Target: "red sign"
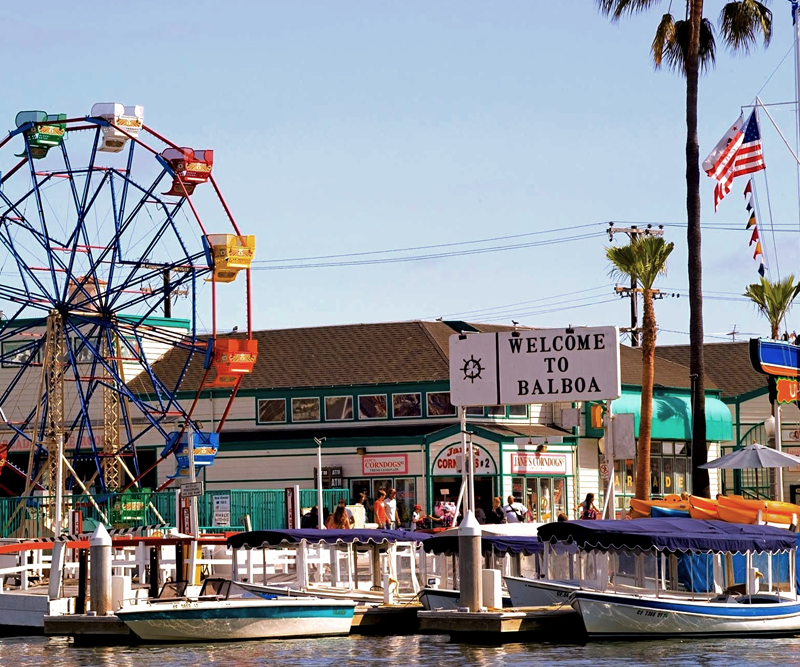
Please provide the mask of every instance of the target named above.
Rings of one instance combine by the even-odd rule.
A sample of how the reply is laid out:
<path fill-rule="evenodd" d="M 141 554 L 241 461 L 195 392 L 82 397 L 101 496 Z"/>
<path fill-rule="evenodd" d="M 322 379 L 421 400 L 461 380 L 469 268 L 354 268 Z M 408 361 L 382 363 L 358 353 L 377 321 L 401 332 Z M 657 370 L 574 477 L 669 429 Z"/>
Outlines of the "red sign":
<path fill-rule="evenodd" d="M 362 475 L 381 475 L 390 476 L 408 474 L 408 454 L 396 454 L 394 455 L 375 455 L 362 457 Z"/>
<path fill-rule="evenodd" d="M 567 473 L 567 463 L 565 454 L 531 453 L 511 453 L 511 472 L 518 474 L 552 474 L 563 475 Z"/>
<path fill-rule="evenodd" d="M 790 403 L 798 400 L 798 379 L 782 378 L 778 378 L 776 381 L 777 395 L 777 400 L 779 404 Z"/>

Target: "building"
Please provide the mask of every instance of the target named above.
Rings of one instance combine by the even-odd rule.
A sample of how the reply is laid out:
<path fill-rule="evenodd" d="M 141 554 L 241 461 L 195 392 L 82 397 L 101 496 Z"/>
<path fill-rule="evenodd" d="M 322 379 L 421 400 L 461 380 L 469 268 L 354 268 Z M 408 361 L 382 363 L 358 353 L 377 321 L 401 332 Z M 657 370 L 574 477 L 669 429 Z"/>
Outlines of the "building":
<path fill-rule="evenodd" d="M 324 485 L 346 487 L 354 497 L 362 490 L 372 499 L 380 488 L 396 488 L 406 517 L 416 502 L 431 510 L 437 499 L 456 500 L 461 487 L 461 437 L 456 410 L 449 401 L 448 341 L 452 333 L 508 331 L 510 327 L 475 323 L 410 321 L 390 323 L 331 326 L 254 332 L 259 352 L 254 371 L 245 377 L 221 434 L 220 450 L 214 465 L 202 471 L 207 489 L 244 488 L 283 488 L 291 485 L 314 486 L 318 439 L 322 441 L 322 466 L 326 473 Z M 522 498 L 540 522 L 552 520 L 561 512 L 574 516 L 576 506 L 589 491 L 602 499 L 601 452 L 603 431 L 591 428 L 588 405 L 557 403 L 526 406 L 475 406 L 468 409 L 468 429 L 476 454 L 476 495 L 484 508 L 490 507 L 491 496 Z M 688 367 L 664 358 L 656 359 L 653 460 L 654 492 L 665 493 L 690 489 L 690 455 L 691 425 Z M 621 346 L 623 396 L 614 403 L 614 413 L 638 413 L 642 358 L 638 349 Z M 715 456 L 721 444 L 731 440 L 731 413 L 720 400 L 720 389 L 710 381 L 706 395 L 711 457 Z M 230 392 L 213 388 L 203 391 L 194 415 L 207 431 L 215 429 Z M 615 462 L 620 508 L 633 490 L 634 460 Z M 159 376 L 170 378 L 183 366 L 180 350 L 172 350 L 153 366 Z M 192 364 L 185 378 L 181 401 L 193 401 L 203 374 L 202 364 Z M 148 379 L 136 377 L 128 386 L 146 398 Z M 175 470 L 169 460 L 158 467 L 159 483 Z M 138 449 L 163 447 L 163 443 L 144 443 Z"/>

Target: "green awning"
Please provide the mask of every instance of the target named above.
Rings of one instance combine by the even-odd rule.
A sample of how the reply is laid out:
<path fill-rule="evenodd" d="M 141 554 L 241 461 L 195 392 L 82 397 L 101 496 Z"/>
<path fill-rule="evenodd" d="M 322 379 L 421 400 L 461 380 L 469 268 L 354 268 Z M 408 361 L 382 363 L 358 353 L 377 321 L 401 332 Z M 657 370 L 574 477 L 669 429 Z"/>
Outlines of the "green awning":
<path fill-rule="evenodd" d="M 656 440 L 691 440 L 691 400 L 689 395 L 663 394 L 654 395 L 651 439 Z M 717 398 L 705 396 L 707 442 L 725 442 L 733 439 L 732 419 L 730 408 Z M 613 414 L 631 413 L 635 415 L 635 433 L 638 437 L 639 432 L 641 397 L 639 393 L 628 393 L 613 401 Z"/>

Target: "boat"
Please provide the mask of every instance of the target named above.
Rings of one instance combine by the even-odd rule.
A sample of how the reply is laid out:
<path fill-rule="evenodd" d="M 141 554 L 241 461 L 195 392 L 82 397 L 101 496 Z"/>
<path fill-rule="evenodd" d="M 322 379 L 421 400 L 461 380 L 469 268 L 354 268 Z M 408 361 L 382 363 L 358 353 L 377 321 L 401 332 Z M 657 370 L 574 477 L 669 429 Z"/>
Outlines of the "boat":
<path fill-rule="evenodd" d="M 533 607 L 559 605 L 567 603 L 572 592 L 579 589 L 582 581 L 576 580 L 563 580 L 535 579 L 520 577 L 505 576 L 504 579 L 513 607 Z"/>
<path fill-rule="evenodd" d="M 226 579 L 210 578 L 205 580 L 198 596 L 192 597 L 182 594 L 169 595 L 176 592 L 165 585 L 157 598 L 151 598 L 123 606 L 116 613 L 120 620 L 142 640 L 150 642 L 195 642 L 331 636 L 349 634 L 356 605 L 353 600 L 341 600 L 268 596 L 259 596 Z"/>
<path fill-rule="evenodd" d="M 460 590 L 425 587 L 419 592 L 419 600 L 422 605 L 424 610 L 428 611 L 439 610 L 457 610 L 460 606 Z M 503 594 L 502 603 L 503 608 L 506 609 L 514 607 L 511 597 Z"/>
<path fill-rule="evenodd" d="M 669 517 L 676 518 L 690 518 L 690 511 L 691 507 L 684 509 L 654 505 L 651 509 L 651 518 L 658 518 Z"/>
<path fill-rule="evenodd" d="M 540 540 L 556 543 L 574 542 L 580 551 L 605 555 L 608 576 L 597 589 L 581 588 L 570 595 L 571 605 L 581 615 L 589 639 L 632 637 L 793 635 L 800 632 L 800 604 L 795 583 L 795 563 L 798 543 L 797 534 L 779 527 L 746 525 L 682 518 L 664 518 L 635 521 L 562 522 L 539 527 Z M 634 586 L 618 586 L 617 573 L 635 572 Z"/>
<path fill-rule="evenodd" d="M 691 505 L 689 512 L 691 518 L 705 520 L 721 520 L 716 507 L 712 510 L 702 508 Z"/>
<path fill-rule="evenodd" d="M 689 502 L 676 495 L 673 494 L 659 500 L 641 500 L 633 498 L 630 501 L 631 512 L 637 514 L 631 518 L 642 518 L 651 517 L 653 507 L 657 507 L 683 511 L 688 512 L 690 507 Z"/>
<path fill-rule="evenodd" d="M 731 496 L 720 496 L 718 500 L 719 504 L 725 506 L 732 508 L 749 510 L 754 512 L 761 511 L 769 514 L 773 516 L 780 515 L 785 516 L 787 520 L 786 523 L 791 523 L 792 516 L 796 517 L 800 516 L 800 506 L 795 504 L 769 500 L 759 499 L 747 499 L 739 495 L 733 495 Z"/>

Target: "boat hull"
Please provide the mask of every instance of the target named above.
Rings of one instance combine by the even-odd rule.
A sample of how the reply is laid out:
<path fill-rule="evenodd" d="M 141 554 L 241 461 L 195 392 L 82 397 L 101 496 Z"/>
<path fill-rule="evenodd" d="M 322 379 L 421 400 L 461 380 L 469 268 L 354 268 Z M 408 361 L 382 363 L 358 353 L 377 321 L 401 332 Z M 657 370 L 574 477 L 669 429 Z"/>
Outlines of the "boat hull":
<path fill-rule="evenodd" d="M 356 603 L 349 601 L 279 599 L 275 600 L 260 600 L 209 602 L 182 601 L 173 603 L 149 603 L 117 611 L 117 615 L 140 638 L 147 641 L 219 641 L 342 635 L 349 635 Z"/>
<path fill-rule="evenodd" d="M 457 611 L 460 605 L 460 590 L 446 589 L 424 588 L 419 594 L 419 600 L 422 605 L 424 610 L 428 611 L 443 610 L 450 610 Z M 509 608 L 514 606 L 510 597 L 504 595 L 502 599 L 503 608 Z"/>
<path fill-rule="evenodd" d="M 581 616 L 588 636 L 594 638 L 677 636 L 716 636 L 791 635 L 800 633 L 800 602 L 788 601 L 775 604 L 754 604 L 698 602 L 686 602 L 674 599 L 661 600 L 652 598 L 632 597 L 600 592 L 577 591 L 572 598 L 572 605 Z"/>
<path fill-rule="evenodd" d="M 514 607 L 530 607 L 560 605 L 568 602 L 570 594 L 578 589 L 578 581 L 556 580 L 532 579 L 506 576 L 504 580 Z"/>

